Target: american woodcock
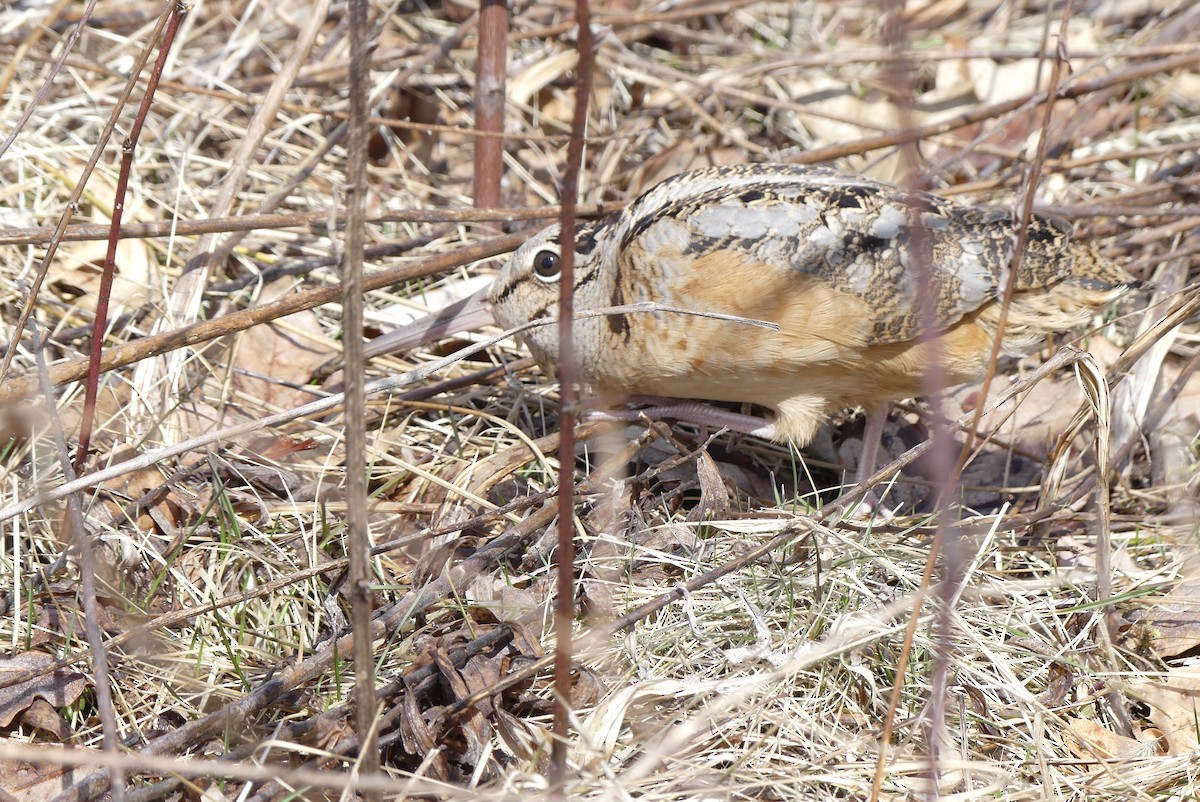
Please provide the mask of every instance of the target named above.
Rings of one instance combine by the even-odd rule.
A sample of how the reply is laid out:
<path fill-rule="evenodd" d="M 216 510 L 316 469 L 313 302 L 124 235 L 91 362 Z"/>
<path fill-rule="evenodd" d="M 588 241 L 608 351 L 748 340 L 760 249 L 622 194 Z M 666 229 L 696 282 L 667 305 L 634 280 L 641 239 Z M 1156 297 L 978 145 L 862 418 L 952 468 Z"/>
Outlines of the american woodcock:
<path fill-rule="evenodd" d="M 949 384 L 977 380 L 985 371 L 998 325 L 1000 304 L 1017 240 L 1010 212 L 965 206 L 931 194 L 907 192 L 881 182 L 826 169 L 777 163 L 705 169 L 676 175 L 651 188 L 617 214 L 579 225 L 576 232 L 575 309 L 596 310 L 650 301 L 697 312 L 712 312 L 778 324 L 777 332 L 739 322 L 664 311 L 614 314 L 577 320 L 574 329 L 581 378 L 605 395 L 641 394 L 757 404 L 775 411 L 774 438 L 805 446 L 831 410 L 861 404 L 866 406 L 926 393 L 930 358 L 936 353 Z M 1023 354 L 1037 347 L 1048 334 L 1078 327 L 1137 282 L 1087 243 L 1072 242 L 1069 225 L 1047 216 L 1033 215 L 1001 344 L 1005 354 Z M 529 239 L 507 261 L 488 294 L 497 320 L 506 327 L 557 315 L 561 233 L 554 225 Z M 556 325 L 528 329 L 522 336 L 538 362 L 553 371 L 558 352 Z M 923 330 L 930 317 L 935 348 Z"/>

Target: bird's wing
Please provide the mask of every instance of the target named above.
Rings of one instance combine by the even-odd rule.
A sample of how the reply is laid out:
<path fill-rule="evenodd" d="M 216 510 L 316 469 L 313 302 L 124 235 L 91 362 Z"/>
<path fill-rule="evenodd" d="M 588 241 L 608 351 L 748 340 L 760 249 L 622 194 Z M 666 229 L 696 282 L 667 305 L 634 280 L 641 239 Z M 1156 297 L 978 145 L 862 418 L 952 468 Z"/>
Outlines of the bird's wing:
<path fill-rule="evenodd" d="M 943 331 L 999 294 L 1015 243 L 1008 214 L 960 206 L 930 195 L 908 194 L 875 182 L 830 185 L 796 182 L 736 192 L 716 191 L 665 207 L 637 232 L 636 247 L 623 249 L 622 257 L 642 262 L 641 269 L 685 269 L 698 258 L 725 251 L 749 258 L 765 270 L 781 270 L 795 276 L 798 292 L 811 287 L 813 278 L 825 284 L 835 293 L 861 300 L 867 310 L 865 338 L 872 345 L 916 339 L 923 327 L 922 292 L 932 292 L 934 327 Z"/>

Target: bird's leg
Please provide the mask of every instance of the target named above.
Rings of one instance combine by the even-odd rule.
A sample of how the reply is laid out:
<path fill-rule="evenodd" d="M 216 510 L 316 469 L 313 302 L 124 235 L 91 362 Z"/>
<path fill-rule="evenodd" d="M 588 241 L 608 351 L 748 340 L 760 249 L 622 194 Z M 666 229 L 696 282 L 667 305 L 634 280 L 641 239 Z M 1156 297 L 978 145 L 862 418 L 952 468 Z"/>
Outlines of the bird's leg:
<path fill-rule="evenodd" d="M 725 428 L 745 434 L 771 440 L 779 439 L 775 425 L 760 417 L 738 413 L 714 407 L 698 401 L 650 396 L 634 396 L 624 399 L 628 402 L 649 405 L 638 409 L 610 410 L 595 410 L 589 413 L 589 417 L 594 420 L 637 421 L 643 415 L 653 419 L 669 418 L 684 422 L 719 428 Z"/>
<path fill-rule="evenodd" d="M 855 473 L 855 485 L 861 485 L 867 481 L 875 471 L 883 432 L 892 406 L 891 402 L 884 401 L 865 406 L 866 418 L 859 461 Z M 873 487 L 864 496 L 859 505 L 860 512 L 871 516 L 880 510 L 882 499 Z M 894 511 L 883 509 L 884 518 L 890 518 Z"/>
<path fill-rule="evenodd" d="M 876 471 L 879 448 L 886 423 L 891 410 L 892 404 L 886 401 L 872 404 L 866 406 L 866 419 L 862 443 L 862 450 L 855 478 L 856 484 L 862 484 Z"/>

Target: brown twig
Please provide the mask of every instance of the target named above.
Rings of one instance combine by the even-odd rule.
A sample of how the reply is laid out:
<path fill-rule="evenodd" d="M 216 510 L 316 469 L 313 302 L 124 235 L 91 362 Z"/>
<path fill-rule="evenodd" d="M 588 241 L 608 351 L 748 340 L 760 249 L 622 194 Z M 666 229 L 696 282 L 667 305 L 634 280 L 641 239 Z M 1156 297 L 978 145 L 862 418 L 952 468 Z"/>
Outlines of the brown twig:
<path fill-rule="evenodd" d="M 99 384 L 101 356 L 108 319 L 108 309 L 115 272 L 118 241 L 117 233 L 121 226 L 134 154 L 153 101 L 157 86 L 180 24 L 189 7 L 181 2 L 175 5 L 162 36 L 158 57 L 151 71 L 136 117 L 122 148 L 122 157 L 114 197 L 107 252 L 103 263 L 88 359 L 88 373 L 85 385 L 85 398 L 79 430 L 79 439 L 74 465 L 75 472 L 81 472 L 86 462 L 90 444 Z"/>
<path fill-rule="evenodd" d="M 562 235 L 558 338 L 559 342 L 558 374 L 561 382 L 557 544 L 556 561 L 557 575 L 555 615 L 554 710 L 550 781 L 557 795 L 565 796 L 567 737 L 570 709 L 572 636 L 575 603 L 574 538 L 574 432 L 577 399 L 575 385 L 577 370 L 574 342 L 574 266 L 576 209 L 595 54 L 588 0 L 575 0 L 575 21 L 578 32 L 578 53 L 571 132 L 562 180 L 560 224 Z"/>
<path fill-rule="evenodd" d="M 508 8 L 506 0 L 482 0 L 479 12 L 478 36 L 475 78 L 475 127 L 479 132 L 500 133 L 504 132 L 507 59 Z M 501 205 L 501 179 L 503 171 L 503 140 L 499 137 L 476 137 L 474 149 L 474 202 L 477 207 L 497 207 Z"/>
<path fill-rule="evenodd" d="M 346 516 L 346 540 L 350 558 L 349 591 L 353 629 L 358 633 L 370 633 L 375 585 L 370 556 L 370 531 L 368 498 L 363 319 L 363 262 L 365 246 L 368 143 L 367 104 L 371 64 L 367 0 L 350 0 L 348 7 L 350 60 L 348 147 L 346 174 L 346 238 L 342 272 L 343 348 L 343 369 L 346 380 L 344 425 L 347 505 Z M 358 755 L 360 773 L 368 778 L 378 774 L 380 766 L 378 740 L 373 637 L 354 638 L 355 736 L 361 746 Z M 376 790 L 365 791 L 366 802 L 376 802 L 381 798 Z"/>
<path fill-rule="evenodd" d="M 181 221 L 175 220 L 146 223 L 125 223 L 117 233 L 120 239 L 195 235 L 264 229 L 282 229 L 312 226 L 345 225 L 344 213 L 329 210 L 320 211 L 240 215 Z M 535 209 L 414 209 L 389 211 L 367 217 L 365 222 L 375 224 L 398 222 L 413 223 L 462 223 L 492 221 L 511 223 L 551 219 L 561 214 L 560 207 L 549 206 Z M 51 242 L 56 236 L 57 229 L 45 227 L 0 229 L 0 245 L 37 245 Z M 85 224 L 68 227 L 57 239 L 61 241 L 86 241 L 108 239 L 109 226 Z M 619 207 L 613 204 L 579 206 L 579 215 L 592 215 L 606 213 Z"/>

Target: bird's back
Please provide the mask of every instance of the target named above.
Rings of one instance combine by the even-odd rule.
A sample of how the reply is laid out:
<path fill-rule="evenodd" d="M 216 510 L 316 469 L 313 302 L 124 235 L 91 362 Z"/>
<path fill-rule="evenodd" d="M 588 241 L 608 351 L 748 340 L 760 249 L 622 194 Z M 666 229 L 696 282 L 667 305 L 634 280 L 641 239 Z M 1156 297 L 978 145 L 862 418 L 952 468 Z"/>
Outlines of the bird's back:
<path fill-rule="evenodd" d="M 675 276 L 693 289 L 710 278 L 690 276 L 701 259 L 728 260 L 730 265 L 753 265 L 758 272 L 781 271 L 798 287 L 808 287 L 813 278 L 840 295 L 862 299 L 869 319 L 868 344 L 900 343 L 918 337 L 932 311 L 934 331 L 943 331 L 1003 293 L 1017 240 L 1010 212 L 966 206 L 928 193 L 907 192 L 884 183 L 823 168 L 762 164 L 704 170 L 673 177 L 644 194 L 612 222 L 622 232 L 618 254 L 621 275 L 642 279 L 659 274 Z M 1040 292 L 1063 283 L 1073 288 L 1105 291 L 1129 286 L 1134 280 L 1090 246 L 1072 242 L 1070 226 L 1055 218 L 1033 215 L 1014 287 L 1017 293 Z"/>

